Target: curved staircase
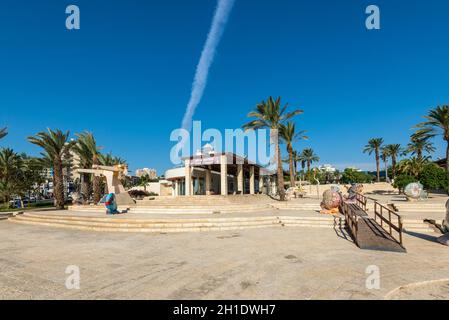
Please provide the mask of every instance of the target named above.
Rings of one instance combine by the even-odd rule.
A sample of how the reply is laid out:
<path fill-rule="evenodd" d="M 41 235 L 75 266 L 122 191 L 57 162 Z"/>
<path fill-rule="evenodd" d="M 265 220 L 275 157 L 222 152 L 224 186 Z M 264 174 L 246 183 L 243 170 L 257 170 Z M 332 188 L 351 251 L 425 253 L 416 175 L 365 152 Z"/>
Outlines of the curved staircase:
<path fill-rule="evenodd" d="M 311 202 L 298 201 L 278 202 L 264 195 L 241 195 L 239 196 L 209 196 L 157 197 L 153 200 L 138 200 L 136 204 L 124 207 L 119 207 L 119 210 L 126 210 L 131 213 L 164 214 L 185 214 L 244 213 L 260 212 L 276 210 L 316 211 L 320 210 L 319 204 Z M 82 212 L 99 212 L 103 213 L 105 210 L 103 205 L 79 205 L 75 206 L 70 206 L 68 210 Z"/>
<path fill-rule="evenodd" d="M 9 217 L 9 221 L 16 223 L 65 228 L 80 230 L 91 231 L 122 232 L 152 232 L 157 233 L 180 232 L 221 231 L 271 227 L 301 227 L 334 228 L 344 226 L 344 220 L 328 216 L 318 217 L 276 216 L 229 217 L 209 218 L 147 218 L 141 219 L 133 218 L 105 217 L 92 217 L 69 215 L 33 213 L 27 213 L 13 217 Z"/>

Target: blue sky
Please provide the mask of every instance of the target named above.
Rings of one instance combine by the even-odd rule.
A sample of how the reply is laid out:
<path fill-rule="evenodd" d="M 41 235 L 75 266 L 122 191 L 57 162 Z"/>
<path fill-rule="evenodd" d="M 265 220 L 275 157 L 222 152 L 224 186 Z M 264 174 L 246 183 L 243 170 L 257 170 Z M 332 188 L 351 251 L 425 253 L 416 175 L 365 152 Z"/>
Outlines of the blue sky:
<path fill-rule="evenodd" d="M 449 2 L 440 0 L 373 0 L 328 0 L 302 1 L 236 0 L 212 66 L 203 99 L 197 109 L 193 120 L 201 120 L 204 128 L 238 128 L 247 121 L 246 114 L 260 101 L 270 95 L 280 96 L 293 107 L 300 107 L 306 112 L 297 118 L 297 126 L 308 131 L 310 141 L 297 143 L 296 148 L 312 147 L 321 158 L 321 163 L 330 163 L 341 167 L 355 165 L 365 169 L 374 167 L 372 157 L 363 154 L 362 149 L 370 137 L 383 137 L 387 143 L 407 143 L 413 125 L 420 121 L 430 107 L 449 103 L 449 34 L 446 23 L 449 15 Z M 105 152 L 110 151 L 128 160 L 132 170 L 141 167 L 154 167 L 161 173 L 170 166 L 169 152 L 174 143 L 169 140 L 171 130 L 179 128 L 189 98 L 193 76 L 214 12 L 216 0 L 114 1 L 98 0 L 40 1 L 4 0 L 0 2 L 0 126 L 8 126 L 10 133 L 0 144 L 36 155 L 40 150 L 26 142 L 26 137 L 48 127 L 69 130 L 73 133 L 88 130 L 93 132 Z M 381 8 L 381 31 L 368 31 L 365 27 L 365 8 L 372 3 Z M 79 5 L 81 12 L 81 29 L 74 31 L 65 30 L 65 7 L 70 4 Z M 444 156 L 443 143 L 437 138 L 438 151 L 433 158 Z"/>

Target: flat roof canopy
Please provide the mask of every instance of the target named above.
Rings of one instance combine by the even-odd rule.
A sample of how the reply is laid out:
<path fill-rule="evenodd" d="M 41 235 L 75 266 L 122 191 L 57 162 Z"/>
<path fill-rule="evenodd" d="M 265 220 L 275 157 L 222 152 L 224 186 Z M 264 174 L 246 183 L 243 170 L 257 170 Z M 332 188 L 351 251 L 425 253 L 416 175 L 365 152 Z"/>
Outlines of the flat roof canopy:
<path fill-rule="evenodd" d="M 221 160 L 221 156 L 225 155 L 227 159 L 227 167 L 228 174 L 234 175 L 237 174 L 237 165 L 243 165 L 244 170 L 249 170 L 249 166 L 254 166 L 256 175 L 272 175 L 276 173 L 263 167 L 245 158 L 232 153 L 224 152 L 226 153 L 215 153 L 211 155 L 199 155 L 187 157 L 182 158 L 182 160 L 190 160 L 190 167 L 199 167 L 216 171 L 220 171 Z"/>

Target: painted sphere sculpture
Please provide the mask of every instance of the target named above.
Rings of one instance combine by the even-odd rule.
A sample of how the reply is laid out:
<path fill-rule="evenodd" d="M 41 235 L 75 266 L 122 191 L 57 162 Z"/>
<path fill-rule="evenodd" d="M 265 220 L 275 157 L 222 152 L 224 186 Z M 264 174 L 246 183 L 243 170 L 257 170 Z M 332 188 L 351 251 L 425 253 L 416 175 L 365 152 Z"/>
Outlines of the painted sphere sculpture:
<path fill-rule="evenodd" d="M 325 190 L 323 194 L 323 199 L 321 205 L 322 208 L 325 209 L 330 210 L 338 208 L 341 204 L 342 200 L 341 198 L 341 194 L 339 192 L 332 190 Z"/>

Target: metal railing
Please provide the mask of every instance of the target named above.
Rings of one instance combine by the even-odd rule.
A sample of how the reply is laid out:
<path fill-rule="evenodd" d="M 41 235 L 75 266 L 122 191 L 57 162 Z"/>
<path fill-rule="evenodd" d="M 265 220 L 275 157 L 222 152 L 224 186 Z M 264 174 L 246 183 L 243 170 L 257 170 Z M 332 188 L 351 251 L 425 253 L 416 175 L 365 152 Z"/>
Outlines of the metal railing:
<path fill-rule="evenodd" d="M 403 240 L 402 236 L 403 228 L 403 224 L 402 217 L 392 210 L 376 201 L 374 204 L 374 209 L 375 221 L 377 221 L 378 217 L 380 221 L 380 225 L 385 231 L 389 233 L 391 237 L 395 240 L 403 247 Z M 397 232 L 396 236 L 393 235 L 393 230 Z M 397 225 L 392 221 L 392 217 L 395 221 L 396 219 Z M 383 225 L 386 224 L 386 227 Z"/>

